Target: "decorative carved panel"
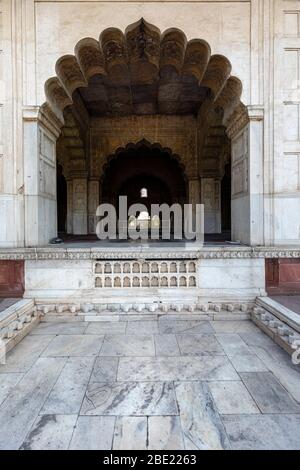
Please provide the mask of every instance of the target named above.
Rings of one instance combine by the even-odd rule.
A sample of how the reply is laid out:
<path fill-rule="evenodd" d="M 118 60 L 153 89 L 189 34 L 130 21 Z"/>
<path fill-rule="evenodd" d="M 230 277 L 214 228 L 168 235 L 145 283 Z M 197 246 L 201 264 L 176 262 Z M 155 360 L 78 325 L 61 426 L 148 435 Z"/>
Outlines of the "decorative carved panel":
<path fill-rule="evenodd" d="M 56 166 L 55 141 L 41 128 L 39 128 L 39 193 L 49 198 L 56 199 Z"/>
<path fill-rule="evenodd" d="M 239 196 L 248 193 L 248 126 L 242 130 L 232 142 L 232 196 Z"/>
<path fill-rule="evenodd" d="M 171 149 L 172 153 L 178 155 L 188 177 L 195 177 L 197 173 L 196 123 L 196 119 L 191 116 L 131 116 L 127 118 L 104 118 L 91 120 L 91 168 L 93 176 L 102 174 L 104 166 L 109 156 L 114 154 L 119 148 L 124 147 L 129 143 L 135 144 L 144 139 L 153 144 L 158 143 L 163 147 Z"/>
<path fill-rule="evenodd" d="M 177 261 L 160 261 L 98 261 L 94 263 L 95 288 L 111 288 L 115 287 L 124 288 L 191 288 L 197 287 L 196 261 L 191 260 Z"/>

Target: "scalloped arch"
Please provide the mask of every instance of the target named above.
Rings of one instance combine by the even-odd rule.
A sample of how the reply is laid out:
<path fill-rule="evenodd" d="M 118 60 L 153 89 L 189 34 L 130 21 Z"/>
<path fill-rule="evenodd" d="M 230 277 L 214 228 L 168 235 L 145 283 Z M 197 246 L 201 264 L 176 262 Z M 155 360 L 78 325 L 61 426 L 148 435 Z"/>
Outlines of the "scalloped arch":
<path fill-rule="evenodd" d="M 187 182 L 188 180 L 186 173 L 186 169 L 184 164 L 182 160 L 178 154 L 172 152 L 172 150 L 168 147 L 163 147 L 160 143 L 156 142 L 152 143 L 146 139 L 142 139 L 136 142 L 128 142 L 125 146 L 117 148 L 114 153 L 108 155 L 105 162 L 102 166 L 102 170 L 101 181 L 103 181 L 105 174 L 109 168 L 112 161 L 116 160 L 120 154 L 125 153 L 131 150 L 138 150 L 139 148 L 146 147 L 149 149 L 158 150 L 162 153 L 166 153 L 171 161 L 175 159 L 177 166 L 181 169 L 184 180 Z"/>
<path fill-rule="evenodd" d="M 173 114 L 194 113 L 198 111 L 203 101 L 209 96 L 215 106 L 221 107 L 226 115 L 233 114 L 240 101 L 242 90 L 242 84 L 238 78 L 231 76 L 231 63 L 226 57 L 216 54 L 211 56 L 211 48 L 204 39 L 193 39 L 188 41 L 183 31 L 172 27 L 161 33 L 159 29 L 142 19 L 126 27 L 124 34 L 120 29 L 111 27 L 102 31 L 98 40 L 91 38 L 83 38 L 76 44 L 73 55 L 69 54 L 59 58 L 56 64 L 56 77 L 49 78 L 45 85 L 46 99 L 52 110 L 62 122 L 64 108 L 73 103 L 73 94 L 77 89 L 88 90 L 90 80 L 97 76 L 101 87 L 101 94 L 106 115 L 118 116 L 134 114 Z"/>

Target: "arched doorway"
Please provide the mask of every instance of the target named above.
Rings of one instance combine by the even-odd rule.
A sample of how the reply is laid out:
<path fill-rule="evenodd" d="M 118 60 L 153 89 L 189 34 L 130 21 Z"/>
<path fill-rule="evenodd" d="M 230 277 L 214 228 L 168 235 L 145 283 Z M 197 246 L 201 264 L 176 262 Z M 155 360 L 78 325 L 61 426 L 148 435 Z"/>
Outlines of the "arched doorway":
<path fill-rule="evenodd" d="M 92 38 L 84 38 L 75 46 L 75 55 L 62 56 L 56 63 L 56 76 L 46 82 L 47 105 L 60 121 L 64 123 L 61 138 L 65 144 L 59 146 L 67 156 L 68 216 L 68 232 L 82 235 L 95 232 L 95 209 L 102 200 L 114 199 L 123 191 L 133 200 L 138 197 L 129 186 L 133 184 L 148 190 L 153 198 L 185 201 L 202 202 L 205 206 L 206 227 L 209 233 L 213 234 L 229 228 L 230 206 L 228 198 L 228 188 L 221 187 L 224 148 L 230 149 L 228 138 L 238 133 L 240 122 L 242 127 L 248 123 L 247 111 L 241 102 L 242 84 L 238 78 L 231 76 L 231 64 L 225 56 L 211 54 L 210 46 L 202 39 L 187 40 L 183 32 L 177 29 L 170 29 L 161 34 L 158 28 L 142 19 L 126 28 L 125 33 L 115 28 L 108 28 L 101 33 L 99 42 Z M 120 181 L 113 174 L 113 170 L 104 170 L 105 158 L 127 142 L 136 142 L 144 139 L 172 148 L 184 163 L 186 170 L 185 191 L 181 190 L 181 183 L 174 182 L 171 189 L 167 178 L 153 173 L 155 154 L 152 150 L 152 164 L 147 163 L 146 169 L 140 168 L 137 174 L 129 174 L 126 167 L 127 179 Z M 235 196 L 234 214 L 238 214 L 245 202 L 246 188 Z M 246 171 L 247 165 L 243 163 L 236 171 Z M 110 180 L 114 184 L 108 184 L 106 171 L 111 171 Z M 178 194 L 174 196 L 174 188 L 178 188 Z"/>
<path fill-rule="evenodd" d="M 120 149 L 113 156 L 109 158 L 101 181 L 102 193 L 101 201 L 110 202 L 117 205 L 117 198 L 121 195 L 127 195 L 128 199 L 128 205 L 140 202 L 150 207 L 151 204 L 160 204 L 164 203 L 171 204 L 175 203 L 184 204 L 187 200 L 187 181 L 184 169 L 177 158 L 173 155 L 169 149 L 165 149 L 158 145 L 152 145 L 146 141 L 141 141 L 135 145 L 130 143 L 126 148 Z M 147 189 L 147 196 L 140 193 L 142 189 Z"/>
<path fill-rule="evenodd" d="M 222 232 L 225 234 L 230 234 L 231 226 L 231 170 L 230 163 L 226 163 L 225 168 L 224 175 L 221 182 L 221 216 Z"/>
<path fill-rule="evenodd" d="M 116 153 L 108 159 L 100 185 L 102 189 L 100 196 L 101 202 L 108 202 L 114 205 L 119 213 L 119 200 L 120 196 L 127 196 L 127 206 L 129 207 L 135 204 L 141 204 L 146 207 L 144 213 L 139 215 L 137 218 L 146 219 L 152 223 L 151 217 L 154 215 L 153 222 L 155 223 L 156 218 L 151 209 L 153 205 L 159 205 L 166 204 L 171 207 L 174 203 L 182 205 L 188 202 L 187 195 L 187 179 L 182 165 L 178 157 L 172 154 L 170 149 L 163 148 L 159 145 L 151 144 L 145 140 L 134 144 L 128 144 L 125 148 L 119 149 Z"/>
<path fill-rule="evenodd" d="M 66 180 L 63 174 L 63 168 L 59 163 L 57 166 L 57 220 L 58 234 L 65 234 L 67 230 L 67 185 Z"/>

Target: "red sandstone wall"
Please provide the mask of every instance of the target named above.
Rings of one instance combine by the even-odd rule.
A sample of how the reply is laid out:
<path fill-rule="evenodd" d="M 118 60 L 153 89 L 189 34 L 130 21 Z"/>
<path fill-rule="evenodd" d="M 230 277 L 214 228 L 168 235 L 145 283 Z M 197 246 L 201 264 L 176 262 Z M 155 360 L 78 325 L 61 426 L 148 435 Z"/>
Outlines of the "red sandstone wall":
<path fill-rule="evenodd" d="M 17 261 L 11 260 L 7 261 L 2 259 L 0 262 L 0 298 L 8 297 L 22 297 L 24 292 L 24 261 Z"/>
<path fill-rule="evenodd" d="M 300 294 L 300 259 L 279 258 L 281 259 L 266 259 L 266 289 L 269 295 L 289 294 Z"/>

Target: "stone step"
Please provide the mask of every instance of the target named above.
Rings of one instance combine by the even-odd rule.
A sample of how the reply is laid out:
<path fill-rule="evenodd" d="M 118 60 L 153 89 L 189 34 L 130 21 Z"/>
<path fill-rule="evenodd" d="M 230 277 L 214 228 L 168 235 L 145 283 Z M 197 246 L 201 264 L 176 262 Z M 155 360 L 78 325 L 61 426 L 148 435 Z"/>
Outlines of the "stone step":
<path fill-rule="evenodd" d="M 32 299 L 22 299 L 0 312 L 0 338 L 1 344 L 5 349 L 5 353 L 10 350 L 27 335 L 40 320 L 41 314 L 37 309 Z"/>
<path fill-rule="evenodd" d="M 293 356 L 296 351 L 300 349 L 300 320 L 298 315 L 277 302 L 275 300 L 268 297 L 262 297 L 256 299 L 256 305 L 253 310 L 251 317 L 255 324 L 270 337 L 289 354 Z"/>
<path fill-rule="evenodd" d="M 113 321 L 118 318 L 125 317 L 134 317 L 139 316 L 145 318 L 164 315 L 170 316 L 181 315 L 184 317 L 195 315 L 204 319 L 236 320 L 249 319 L 253 305 L 249 303 L 211 303 L 185 304 L 175 303 L 171 304 L 163 303 L 139 303 L 135 304 L 125 303 L 98 303 L 68 304 L 51 302 L 39 303 L 37 305 L 38 310 L 43 316 L 43 321 L 53 321 L 53 317 L 62 319 L 71 318 L 76 318 L 85 321 Z"/>

